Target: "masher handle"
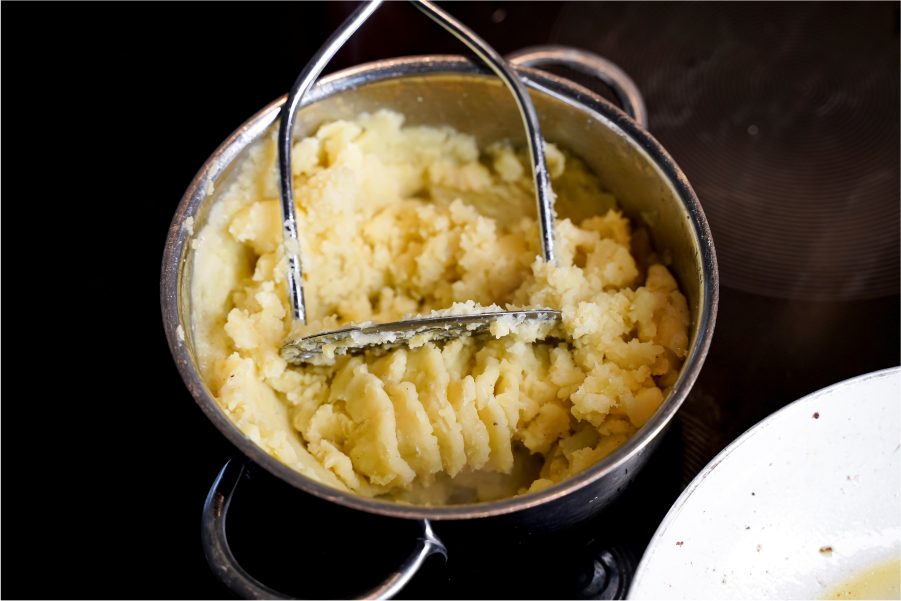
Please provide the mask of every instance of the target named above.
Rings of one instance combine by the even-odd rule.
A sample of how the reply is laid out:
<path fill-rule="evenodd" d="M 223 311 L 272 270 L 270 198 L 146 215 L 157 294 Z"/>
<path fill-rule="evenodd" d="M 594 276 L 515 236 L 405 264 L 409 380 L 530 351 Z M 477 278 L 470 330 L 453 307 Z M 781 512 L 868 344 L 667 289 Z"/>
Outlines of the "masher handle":
<path fill-rule="evenodd" d="M 283 233 L 285 252 L 288 258 L 287 286 L 292 319 L 306 324 L 299 242 L 297 233 L 293 193 L 293 177 L 291 169 L 291 153 L 294 122 L 303 97 L 312 86 L 324 68 L 337 51 L 380 5 L 383 0 L 373 0 L 358 7 L 333 34 L 304 68 L 288 95 L 282 111 L 278 140 L 279 185 L 284 229 Z M 460 22 L 431 2 L 424 0 L 410 0 L 411 4 L 460 40 L 491 68 L 513 94 L 527 132 L 536 198 L 542 256 L 545 261 L 556 264 L 556 247 L 554 229 L 555 215 L 544 151 L 544 140 L 541 134 L 537 113 L 525 86 L 504 59 L 482 39 Z"/>
<path fill-rule="evenodd" d="M 314 84 L 325 67 L 334 55 L 381 4 L 383 0 L 373 0 L 359 6 L 339 27 L 306 65 L 290 90 L 282 110 L 278 139 L 278 157 L 280 198 L 282 211 L 284 248 L 288 261 L 287 288 L 292 319 L 306 324 L 306 317 L 300 256 L 301 252 L 297 233 L 293 189 L 293 176 L 291 166 L 292 137 L 296 115 L 303 97 Z"/>
<path fill-rule="evenodd" d="M 555 212 L 545 156 L 544 141 L 541 132 L 537 114 L 529 94 L 525 86 L 502 56 L 467 27 L 431 2 L 424 0 L 410 0 L 410 3 L 461 41 L 477 55 L 506 85 L 513 95 L 523 120 L 528 137 L 530 158 L 532 166 L 541 242 L 542 256 L 545 261 L 556 264 L 556 246 L 554 230 Z"/>

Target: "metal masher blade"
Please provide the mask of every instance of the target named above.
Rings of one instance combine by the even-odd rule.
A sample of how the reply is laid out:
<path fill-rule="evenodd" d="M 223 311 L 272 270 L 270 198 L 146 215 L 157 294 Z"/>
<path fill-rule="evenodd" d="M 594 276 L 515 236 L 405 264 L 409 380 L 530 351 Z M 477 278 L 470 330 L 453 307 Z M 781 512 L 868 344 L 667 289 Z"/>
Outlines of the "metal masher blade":
<path fill-rule="evenodd" d="M 300 338 L 289 338 L 283 343 L 280 353 L 285 360 L 294 363 L 302 363 L 323 356 L 323 346 L 330 345 L 330 352 L 337 348 L 344 352 L 357 352 L 375 346 L 400 346 L 428 335 L 432 341 L 487 332 L 493 322 L 510 319 L 517 323 L 532 322 L 560 322 L 560 311 L 548 309 L 526 310 L 421 318 L 373 326 L 348 328 Z M 300 253 L 295 216 L 291 156 L 294 121 L 303 98 L 333 56 L 363 23 L 374 13 L 383 0 L 373 0 L 360 6 L 335 32 L 304 68 L 288 95 L 282 111 L 278 140 L 279 181 L 285 251 L 288 258 L 287 286 L 292 322 L 306 324 Z M 512 93 L 526 128 L 535 189 L 543 260 L 556 264 L 553 203 L 542 138 L 536 111 L 525 87 L 505 60 L 483 40 L 461 23 L 427 0 L 411 0 L 411 4 L 460 40 L 493 70 Z"/>
<path fill-rule="evenodd" d="M 361 324 L 355 327 L 332 331 L 289 341 L 281 348 L 281 356 L 291 363 L 314 362 L 319 358 L 358 352 L 368 349 L 378 348 L 386 350 L 403 346 L 415 347 L 430 341 L 444 341 L 462 336 L 468 336 L 488 333 L 492 324 L 500 320 L 508 320 L 512 326 L 527 322 L 547 324 L 549 330 L 561 320 L 560 311 L 547 309 L 512 311 L 418 318 L 389 323 L 372 325 Z"/>

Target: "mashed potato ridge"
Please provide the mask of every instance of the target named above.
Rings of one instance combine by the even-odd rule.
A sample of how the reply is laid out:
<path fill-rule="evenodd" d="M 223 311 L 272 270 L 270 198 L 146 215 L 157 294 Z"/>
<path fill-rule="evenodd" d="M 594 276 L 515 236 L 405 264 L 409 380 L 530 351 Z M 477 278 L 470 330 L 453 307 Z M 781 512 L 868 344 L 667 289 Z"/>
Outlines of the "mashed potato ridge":
<path fill-rule="evenodd" d="M 320 126 L 316 134 L 293 144 L 292 163 L 308 322 L 291 332 L 285 289 L 286 258 L 282 241 L 273 138 L 267 138 L 251 147 L 234 181 L 215 203 L 192 244 L 194 268 L 191 286 L 195 352 L 201 373 L 221 408 L 248 437 L 276 458 L 315 481 L 360 495 L 420 504 L 441 504 L 484 501 L 541 490 L 590 466 L 623 444 L 657 410 L 675 381 L 688 347 L 688 306 L 674 279 L 649 249 L 644 232 L 634 232 L 592 174 L 577 160 L 547 143 L 547 158 L 559 209 L 580 217 L 578 226 L 568 219 L 556 220 L 559 267 L 541 261 L 529 163 L 506 142 L 495 143 L 480 153 L 474 138 L 446 127 L 403 127 L 403 115 L 382 111 Z M 553 330 L 496 323 L 490 335 L 460 338 L 441 344 L 425 341 L 407 348 L 327 358 L 323 365 L 288 365 L 278 352 L 287 335 L 311 335 L 363 322 L 385 323 L 418 314 L 470 312 L 483 306 L 492 310 L 546 308 L 561 310 L 563 322 Z"/>

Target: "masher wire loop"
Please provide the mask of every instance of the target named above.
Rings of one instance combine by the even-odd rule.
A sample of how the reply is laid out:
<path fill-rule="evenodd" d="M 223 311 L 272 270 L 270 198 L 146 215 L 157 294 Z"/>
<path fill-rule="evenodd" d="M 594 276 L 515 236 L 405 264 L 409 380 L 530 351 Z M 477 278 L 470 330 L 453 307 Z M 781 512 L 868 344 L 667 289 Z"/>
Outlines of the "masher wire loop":
<path fill-rule="evenodd" d="M 283 223 L 283 235 L 285 252 L 288 259 L 287 290 L 292 320 L 306 324 L 302 269 L 300 257 L 301 253 L 297 232 L 294 202 L 291 155 L 294 121 L 302 100 L 333 56 L 384 1 L 373 0 L 358 7 L 330 37 L 303 69 L 289 93 L 282 111 L 278 139 L 279 184 Z M 424 0 L 409 0 L 412 5 L 464 43 L 502 79 L 513 95 L 527 131 L 536 198 L 542 256 L 545 261 L 556 264 L 556 248 L 554 230 L 554 212 L 542 136 L 535 108 L 525 87 L 505 60 L 483 40 L 457 20 L 431 2 Z"/>
<path fill-rule="evenodd" d="M 278 139 L 279 184 L 283 226 L 283 237 L 285 253 L 288 258 L 287 288 L 292 320 L 306 323 L 306 316 L 303 289 L 303 282 L 300 258 L 300 247 L 297 233 L 293 189 L 293 176 L 291 166 L 291 157 L 293 126 L 302 98 L 313 85 L 332 57 L 381 4 L 383 0 L 373 0 L 358 7 L 332 35 L 307 64 L 298 77 L 288 95 L 282 111 Z"/>

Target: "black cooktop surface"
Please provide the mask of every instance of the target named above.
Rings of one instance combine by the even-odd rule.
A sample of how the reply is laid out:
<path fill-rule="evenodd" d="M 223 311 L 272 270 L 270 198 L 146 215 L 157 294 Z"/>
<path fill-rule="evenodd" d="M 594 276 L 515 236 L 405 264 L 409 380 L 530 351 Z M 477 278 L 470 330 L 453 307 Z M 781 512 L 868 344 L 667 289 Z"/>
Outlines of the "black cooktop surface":
<path fill-rule="evenodd" d="M 621 598 L 649 539 L 678 494 L 718 451 L 754 424 L 789 402 L 838 381 L 899 364 L 899 3 L 551 3 L 475 2 L 442 4 L 503 53 L 538 44 L 566 44 L 594 51 L 629 72 L 646 99 L 650 131 L 674 157 L 697 193 L 709 221 L 721 269 L 721 303 L 712 345 L 701 375 L 659 449 L 629 489 L 601 517 L 565 537 L 535 542 L 503 532 L 438 523 L 434 527 L 450 548 L 448 561 L 432 556 L 400 596 L 406 598 Z M 86 105 L 95 117 L 136 116 L 145 144 L 132 152 L 142 172 L 120 175 L 140 237 L 131 270 L 139 280 L 127 318 L 143 327 L 141 362 L 128 368 L 141 375 L 139 388 L 125 395 L 101 391 L 94 402 L 129 423 L 131 435 L 78 443 L 90 466 L 59 477 L 62 500 L 44 495 L 36 506 L 48 512 L 67 502 L 78 508 L 53 539 L 51 530 L 19 541 L 22 565 L 46 560 L 47 540 L 59 540 L 68 562 L 40 593 L 22 591 L 13 596 L 229 597 L 207 568 L 200 545 L 200 511 L 209 486 L 226 460 L 238 454 L 197 408 L 172 363 L 159 319 L 157 279 L 166 229 L 183 191 L 207 156 L 242 121 L 287 90 L 309 57 L 356 4 L 337 2 L 264 5 L 217 4 L 202 12 L 180 5 L 108 6 L 104 18 L 120 25 L 109 29 L 81 14 L 82 29 L 72 29 L 64 11 L 53 16 L 51 27 L 61 40 L 59 59 L 64 76 L 97 94 Z M 236 490 L 227 531 L 236 557 L 249 572 L 273 588 L 307 598 L 345 596 L 372 586 L 407 556 L 416 530 L 408 523 L 353 512 L 299 492 L 254 466 Z M 462 54 L 459 44 L 404 3 L 387 3 L 335 58 L 329 71 L 380 58 L 427 53 Z M 608 96 L 610 92 L 574 72 L 555 70 Z M 107 295 L 116 294 L 116 283 L 106 278 L 94 282 Z"/>

